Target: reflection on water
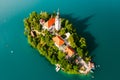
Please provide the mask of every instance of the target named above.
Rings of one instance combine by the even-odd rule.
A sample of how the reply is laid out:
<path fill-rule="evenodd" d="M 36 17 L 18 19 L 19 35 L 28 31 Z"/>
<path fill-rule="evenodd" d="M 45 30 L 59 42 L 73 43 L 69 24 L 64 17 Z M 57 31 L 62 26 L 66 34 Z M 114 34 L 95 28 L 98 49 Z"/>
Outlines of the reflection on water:
<path fill-rule="evenodd" d="M 66 1 L 58 0 L 49 1 L 47 0 L 36 0 L 32 1 L 28 0 L 14 0 L 10 1 L 4 0 L 0 0 L 0 65 L 0 80 L 42 80 L 40 79 L 47 80 L 88 80 L 86 79 L 91 80 L 91 76 L 94 80 L 119 80 L 119 74 L 120 68 L 119 70 L 120 65 L 118 61 L 119 61 L 119 52 L 120 54 L 119 47 L 120 44 L 119 31 L 120 22 L 119 24 L 120 15 L 119 17 L 120 11 L 118 10 L 120 6 L 118 4 L 120 1 L 116 0 L 91 0 L 93 1 L 87 0 L 80 0 L 76 1 L 72 0 L 64 0 Z M 62 15 L 60 16 L 65 17 L 71 21 L 77 29 L 80 34 L 85 37 L 86 37 L 88 45 L 88 48 L 90 52 L 94 57 L 94 61 L 96 62 L 97 67 L 95 71 L 95 74 L 91 74 L 94 76 L 87 75 L 85 76 L 71 75 L 65 74 L 61 72 L 60 73 L 56 73 L 53 66 L 42 56 L 40 56 L 38 52 L 30 47 L 23 33 L 24 28 L 23 23 L 23 19 L 28 16 L 30 12 L 35 11 L 40 12 L 41 10 L 44 11 L 52 12 L 57 10 L 59 8 Z M 113 69 L 118 69 L 117 71 Z M 82 27 L 77 27 L 80 26 Z M 116 65 L 118 66 L 113 66 Z"/>

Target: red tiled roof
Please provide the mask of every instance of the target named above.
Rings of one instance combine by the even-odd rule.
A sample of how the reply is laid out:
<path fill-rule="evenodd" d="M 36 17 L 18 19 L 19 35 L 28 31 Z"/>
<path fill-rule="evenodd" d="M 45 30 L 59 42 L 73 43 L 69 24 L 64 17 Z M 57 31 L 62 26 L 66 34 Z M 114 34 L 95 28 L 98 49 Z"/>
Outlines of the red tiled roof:
<path fill-rule="evenodd" d="M 55 36 L 57 37 L 53 37 L 53 41 L 59 46 L 63 45 L 64 44 L 64 40 L 59 36 Z"/>
<path fill-rule="evenodd" d="M 68 55 L 70 57 L 74 54 L 74 50 L 68 46 L 65 48 L 65 51 Z"/>
<path fill-rule="evenodd" d="M 55 18 L 50 18 L 44 25 L 49 28 L 55 23 Z"/>

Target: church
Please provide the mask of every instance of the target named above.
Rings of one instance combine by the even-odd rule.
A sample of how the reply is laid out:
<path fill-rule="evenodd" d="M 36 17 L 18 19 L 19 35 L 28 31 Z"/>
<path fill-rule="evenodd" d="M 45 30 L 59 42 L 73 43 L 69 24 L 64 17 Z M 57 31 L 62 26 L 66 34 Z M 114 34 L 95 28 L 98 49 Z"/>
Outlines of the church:
<path fill-rule="evenodd" d="M 61 26 L 60 13 L 58 8 L 57 14 L 55 18 L 53 17 L 51 17 L 48 21 L 43 24 L 43 29 L 47 29 L 48 31 L 55 30 L 59 31 L 61 27 Z"/>

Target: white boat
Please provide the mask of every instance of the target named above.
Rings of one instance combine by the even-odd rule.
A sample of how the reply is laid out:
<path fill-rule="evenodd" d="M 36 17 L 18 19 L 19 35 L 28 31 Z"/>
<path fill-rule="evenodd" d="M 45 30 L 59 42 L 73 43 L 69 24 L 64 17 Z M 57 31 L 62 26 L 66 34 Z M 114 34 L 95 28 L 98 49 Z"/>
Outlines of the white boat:
<path fill-rule="evenodd" d="M 60 69 L 60 65 L 58 64 L 56 64 L 56 68 L 55 69 L 57 73 Z"/>
<path fill-rule="evenodd" d="M 56 67 L 56 71 L 57 73 L 60 69 L 60 67 Z"/>

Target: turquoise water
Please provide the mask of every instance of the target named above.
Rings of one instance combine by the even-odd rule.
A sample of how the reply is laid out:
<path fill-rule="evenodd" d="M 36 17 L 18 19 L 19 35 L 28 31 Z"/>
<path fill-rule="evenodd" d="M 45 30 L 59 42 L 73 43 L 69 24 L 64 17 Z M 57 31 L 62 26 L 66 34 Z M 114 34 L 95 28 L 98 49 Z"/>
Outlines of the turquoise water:
<path fill-rule="evenodd" d="M 119 6 L 120 1 L 118 0 L 33 0 L 4 0 L 0 0 L 0 80 L 120 80 L 119 74 L 120 70 L 120 64 L 119 60 L 120 52 L 120 46 L 119 48 L 120 42 L 120 30 L 120 4 Z M 92 79 L 88 76 L 83 76 L 81 77 L 77 75 L 68 75 L 61 72 L 57 73 L 55 72 L 54 68 L 44 57 L 40 56 L 38 52 L 30 47 L 28 43 L 26 38 L 23 33 L 24 28 L 23 23 L 23 18 L 28 16 L 30 12 L 35 11 L 40 12 L 41 10 L 44 11 L 52 12 L 57 10 L 59 8 L 62 15 L 74 22 L 78 22 L 75 26 L 80 25 L 83 27 L 77 27 L 80 33 L 82 33 L 87 39 L 88 37 L 89 50 L 91 51 L 91 55 L 95 55 L 94 60 L 96 63 L 96 65 L 100 65 L 100 67 L 96 69 L 95 73 L 94 74 L 95 78 L 93 79 Z M 11 51 L 15 51 L 12 54 Z"/>

